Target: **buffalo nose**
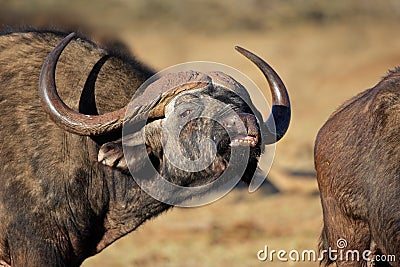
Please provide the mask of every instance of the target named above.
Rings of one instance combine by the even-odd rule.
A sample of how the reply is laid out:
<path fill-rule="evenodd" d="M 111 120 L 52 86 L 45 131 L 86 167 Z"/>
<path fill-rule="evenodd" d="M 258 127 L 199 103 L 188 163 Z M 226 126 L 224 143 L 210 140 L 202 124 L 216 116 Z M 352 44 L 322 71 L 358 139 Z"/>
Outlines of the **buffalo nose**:
<path fill-rule="evenodd" d="M 240 113 L 240 114 L 232 116 L 227 117 L 222 121 L 222 125 L 227 128 L 230 129 L 235 129 L 239 131 L 246 131 L 246 133 L 252 135 L 256 135 L 258 134 L 258 130 L 257 121 L 254 115 L 246 113 Z M 239 129 L 244 126 L 246 128 L 244 129 Z"/>
<path fill-rule="evenodd" d="M 226 118 L 222 121 L 222 125 L 227 128 L 233 128 L 240 127 L 241 123 L 241 118 L 240 120 L 239 116 L 230 116 Z"/>

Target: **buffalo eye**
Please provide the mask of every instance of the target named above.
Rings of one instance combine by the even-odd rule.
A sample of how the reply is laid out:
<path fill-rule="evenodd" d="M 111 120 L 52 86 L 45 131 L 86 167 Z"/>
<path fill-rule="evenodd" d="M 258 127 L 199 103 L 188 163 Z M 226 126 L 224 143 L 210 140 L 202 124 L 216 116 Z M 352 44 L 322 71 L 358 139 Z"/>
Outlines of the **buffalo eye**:
<path fill-rule="evenodd" d="M 190 114 L 191 114 L 192 110 L 188 109 L 189 110 L 186 110 L 179 115 L 181 118 L 185 118 L 186 117 Z"/>

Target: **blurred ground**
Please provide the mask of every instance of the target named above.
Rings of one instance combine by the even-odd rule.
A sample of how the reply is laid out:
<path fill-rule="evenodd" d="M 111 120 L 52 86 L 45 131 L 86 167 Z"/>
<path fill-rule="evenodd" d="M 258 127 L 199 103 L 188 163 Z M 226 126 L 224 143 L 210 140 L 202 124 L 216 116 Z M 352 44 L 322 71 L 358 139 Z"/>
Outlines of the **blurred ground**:
<path fill-rule="evenodd" d="M 400 39 L 398 32 L 400 17 L 400 2 L 359 0 L 339 1 L 252 0 L 236 1 L 221 0 L 217 2 L 211 0 L 199 1 L 125 0 L 113 1 L 99 0 L 94 2 L 73 0 L 52 1 L 48 0 L 18 1 L 0 0 L 0 24 L 2 29 L 9 29 L 16 25 L 29 26 L 77 29 L 87 33 L 96 40 L 105 43 L 117 38 L 127 43 L 129 49 L 141 60 L 159 70 L 172 65 L 188 61 L 207 60 L 227 64 L 245 73 L 262 88 L 266 88 L 266 83 L 254 66 L 233 50 L 234 45 L 240 45 L 253 51 L 268 61 L 279 73 L 289 89 L 293 107 L 293 121 L 287 135 L 277 146 L 275 161 L 268 178 L 281 192 L 277 194 L 267 194 L 265 189 L 249 195 L 246 190 L 236 190 L 217 202 L 204 207 L 187 209 L 174 209 L 145 224 L 137 231 L 125 237 L 98 255 L 86 261 L 83 266 L 194 266 L 318 266 L 309 262 L 275 262 L 259 263 L 256 253 L 266 245 L 275 250 L 316 249 L 322 222 L 322 216 L 313 168 L 313 142 L 319 128 L 338 105 L 357 93 L 376 84 L 387 71 L 400 64 Z"/>

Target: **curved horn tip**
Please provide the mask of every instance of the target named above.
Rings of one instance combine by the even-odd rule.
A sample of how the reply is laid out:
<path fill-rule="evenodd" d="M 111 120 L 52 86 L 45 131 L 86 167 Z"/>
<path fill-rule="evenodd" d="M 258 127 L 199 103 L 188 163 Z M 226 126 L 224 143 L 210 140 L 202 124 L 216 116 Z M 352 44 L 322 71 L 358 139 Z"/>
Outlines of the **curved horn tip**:
<path fill-rule="evenodd" d="M 247 57 L 247 55 L 254 55 L 253 53 L 246 49 L 240 46 L 236 46 L 234 47 L 236 51 L 237 51 L 243 55 Z"/>
<path fill-rule="evenodd" d="M 64 46 L 70 42 L 75 36 L 76 36 L 78 35 L 74 32 L 71 32 L 60 41 L 59 46 Z"/>
<path fill-rule="evenodd" d="M 236 46 L 233 47 L 237 50 L 244 49 L 242 47 L 236 45 Z"/>
<path fill-rule="evenodd" d="M 244 51 L 248 51 L 240 46 L 234 46 L 235 50 L 242 54 L 243 54 Z"/>
<path fill-rule="evenodd" d="M 50 67 L 50 64 L 51 60 L 55 58 L 58 59 L 64 49 L 71 41 L 76 35 L 76 33 L 74 32 L 72 32 L 69 34 L 60 41 L 57 45 L 48 55 L 42 67 L 42 73 L 44 73 L 47 67 Z M 55 66 L 54 67 L 55 69 L 56 61 L 56 60 L 51 64 Z"/>
<path fill-rule="evenodd" d="M 77 35 L 76 32 L 72 32 L 68 34 L 65 38 L 68 38 L 69 39 Z"/>

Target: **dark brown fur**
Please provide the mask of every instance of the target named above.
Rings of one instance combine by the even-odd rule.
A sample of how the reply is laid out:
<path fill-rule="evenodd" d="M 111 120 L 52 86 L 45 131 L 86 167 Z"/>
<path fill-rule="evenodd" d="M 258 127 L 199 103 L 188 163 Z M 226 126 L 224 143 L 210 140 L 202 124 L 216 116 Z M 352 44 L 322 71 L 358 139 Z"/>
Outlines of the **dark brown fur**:
<path fill-rule="evenodd" d="M 358 95 L 343 105 L 332 115 L 321 129 L 318 134 L 315 146 L 315 162 L 324 216 L 324 226 L 321 238 L 320 249 L 337 249 L 337 240 L 343 238 L 347 240 L 348 246 L 342 251 L 351 250 L 357 250 L 361 253 L 365 250 L 371 250 L 376 255 L 396 255 L 397 262 L 390 262 L 391 266 L 399 266 L 400 248 L 400 69 L 396 69 L 374 87 Z M 336 260 L 337 266 L 367 266 L 367 261 L 344 261 Z M 374 266 L 389 266 L 389 262 L 380 262 L 376 261 Z M 323 264 L 328 266 L 332 261 L 325 257 Z"/>
<path fill-rule="evenodd" d="M 136 228 L 145 220 L 167 208 L 165 204 L 157 202 L 149 196 L 142 193 L 133 180 L 119 171 L 105 166 L 97 162 L 98 144 L 89 138 L 71 134 L 61 129 L 52 122 L 42 108 L 38 95 L 38 82 L 40 70 L 46 56 L 65 35 L 60 33 L 42 32 L 29 32 L 8 34 L 0 36 L 0 104 L 1 115 L 0 144 L 1 179 L 0 202 L 0 259 L 14 266 L 78 266 L 85 258 L 98 252 L 117 239 Z M 154 72 L 132 59 L 102 49 L 90 42 L 83 39 L 76 39 L 66 48 L 58 63 L 56 76 L 59 94 L 68 105 L 87 114 L 102 113 L 114 110 L 127 104 L 138 86 Z"/>

